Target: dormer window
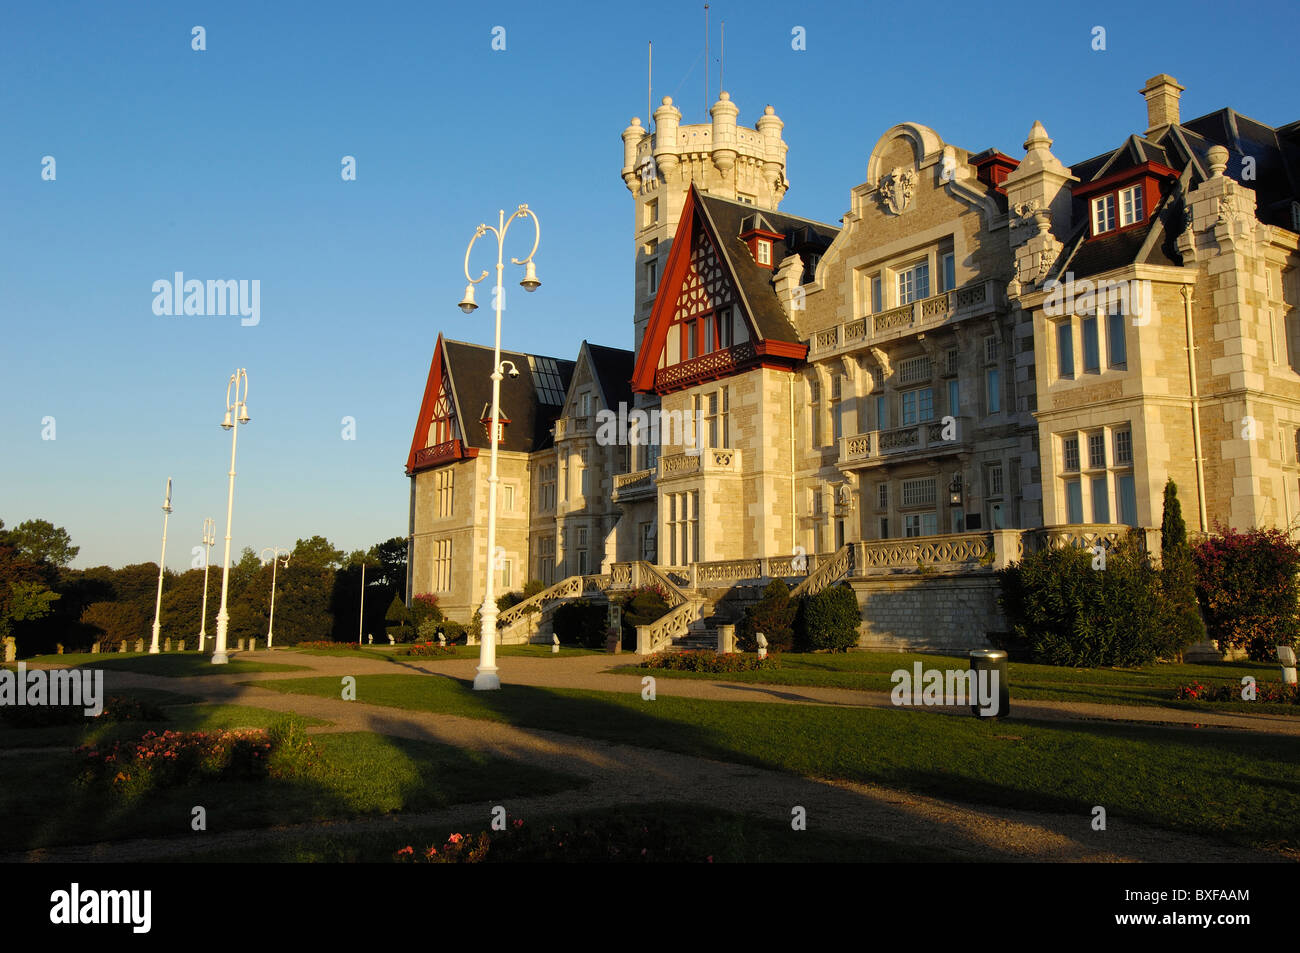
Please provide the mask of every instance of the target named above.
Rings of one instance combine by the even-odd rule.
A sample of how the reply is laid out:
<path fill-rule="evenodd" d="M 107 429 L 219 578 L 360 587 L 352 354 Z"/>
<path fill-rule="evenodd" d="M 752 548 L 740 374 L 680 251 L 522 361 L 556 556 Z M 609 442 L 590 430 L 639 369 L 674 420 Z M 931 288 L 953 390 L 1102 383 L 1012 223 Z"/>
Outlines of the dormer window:
<path fill-rule="evenodd" d="M 759 240 L 757 243 L 757 264 L 768 266 L 771 264 L 771 242 L 766 240 Z"/>
<path fill-rule="evenodd" d="M 1140 222 L 1144 218 L 1143 195 L 1143 186 L 1136 185 L 1119 191 L 1120 219 L 1120 226 L 1123 227 Z"/>
<path fill-rule="evenodd" d="M 1114 193 L 1109 193 L 1092 199 L 1092 208 L 1093 236 L 1116 229 L 1115 201 L 1116 197 Z"/>

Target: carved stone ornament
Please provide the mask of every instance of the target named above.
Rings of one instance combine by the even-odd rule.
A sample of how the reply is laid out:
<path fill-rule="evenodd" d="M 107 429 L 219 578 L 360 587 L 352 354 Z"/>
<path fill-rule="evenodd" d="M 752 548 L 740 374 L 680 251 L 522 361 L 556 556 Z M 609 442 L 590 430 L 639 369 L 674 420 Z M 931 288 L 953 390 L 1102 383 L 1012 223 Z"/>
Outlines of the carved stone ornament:
<path fill-rule="evenodd" d="M 886 208 L 894 214 L 901 214 L 908 208 L 913 197 L 918 176 L 914 170 L 896 167 L 881 178 L 877 185 L 878 194 Z"/>

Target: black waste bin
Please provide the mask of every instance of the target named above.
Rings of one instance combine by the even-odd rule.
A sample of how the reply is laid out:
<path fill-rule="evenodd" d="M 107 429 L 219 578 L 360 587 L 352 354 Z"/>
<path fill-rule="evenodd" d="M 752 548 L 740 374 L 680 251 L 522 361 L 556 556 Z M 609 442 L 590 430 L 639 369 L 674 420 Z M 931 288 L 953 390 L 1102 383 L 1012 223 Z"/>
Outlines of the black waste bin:
<path fill-rule="evenodd" d="M 980 717 L 1003 717 L 1009 713 L 1008 657 L 1006 652 L 998 649 L 974 649 L 969 652 L 970 668 L 972 675 L 972 713 Z M 996 673 L 997 677 L 996 695 L 997 699 L 995 711 L 987 711 L 980 705 L 979 680 L 981 672 Z M 984 679 L 991 679 L 993 674 L 987 674 Z"/>

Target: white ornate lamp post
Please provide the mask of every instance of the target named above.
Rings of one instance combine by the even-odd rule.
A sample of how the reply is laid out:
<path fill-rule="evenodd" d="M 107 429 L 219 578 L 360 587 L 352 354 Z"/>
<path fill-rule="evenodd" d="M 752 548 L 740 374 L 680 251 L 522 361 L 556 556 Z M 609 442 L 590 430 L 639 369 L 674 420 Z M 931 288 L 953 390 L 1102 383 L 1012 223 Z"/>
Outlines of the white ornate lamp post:
<path fill-rule="evenodd" d="M 248 383 L 247 371 L 241 368 L 231 375 L 227 390 L 227 409 L 221 427 L 232 431 L 232 449 L 229 476 L 228 503 L 221 596 L 221 603 L 217 619 L 216 645 L 212 659 L 213 664 L 228 664 L 227 645 L 227 636 L 229 616 L 227 607 L 234 483 L 238 425 L 251 421 L 246 406 Z"/>
<path fill-rule="evenodd" d="M 204 585 L 201 616 L 201 623 L 198 641 L 198 651 L 201 655 L 205 647 L 206 634 L 205 626 L 206 622 L 206 609 L 208 586 L 208 571 L 210 563 L 210 551 L 216 540 L 215 533 L 215 521 L 211 518 L 205 518 L 203 525 L 202 543 L 205 548 L 204 567 Z"/>
<path fill-rule="evenodd" d="M 159 643 L 161 602 L 165 569 L 165 556 L 168 518 L 172 511 L 171 498 L 171 487 L 172 481 L 169 476 L 166 486 L 164 503 L 162 507 L 164 514 L 164 522 L 162 540 L 162 553 L 160 559 L 160 568 L 156 600 L 155 616 L 152 627 L 152 633 L 149 654 L 158 654 L 160 650 Z"/>
<path fill-rule="evenodd" d="M 540 224 L 535 214 L 524 203 L 507 219 L 500 210 L 498 227 L 480 224 L 467 248 L 465 259 L 465 274 L 469 283 L 459 307 L 468 315 L 478 308 L 474 298 L 474 286 L 488 276 L 486 269 L 476 280 L 469 273 L 469 257 L 475 241 L 490 231 L 496 237 L 498 248 L 494 302 L 495 326 L 493 389 L 491 417 L 489 422 L 490 454 L 488 536 L 488 557 L 486 591 L 481 610 L 481 631 L 480 660 L 473 686 L 474 690 L 495 690 L 501 688 L 495 656 L 497 609 L 495 599 L 496 546 L 495 542 L 498 480 L 497 461 L 498 444 L 501 436 L 500 409 L 500 384 L 503 374 L 503 364 L 500 357 L 501 315 L 503 304 L 503 244 L 509 225 L 517 218 L 532 217 L 536 232 L 532 249 L 525 259 L 510 258 L 513 264 L 525 266 L 525 275 L 519 284 L 530 293 L 540 285 L 532 259 L 540 242 Z"/>
<path fill-rule="evenodd" d="M 275 597 L 276 575 L 277 565 L 282 565 L 287 568 L 290 558 L 291 551 L 274 547 L 267 547 L 262 550 L 263 556 L 268 552 L 272 553 L 273 578 L 271 590 L 270 611 L 267 639 L 267 646 L 268 650 L 273 646 L 273 632 Z M 284 558 L 282 563 L 279 562 L 279 557 L 283 554 Z"/>

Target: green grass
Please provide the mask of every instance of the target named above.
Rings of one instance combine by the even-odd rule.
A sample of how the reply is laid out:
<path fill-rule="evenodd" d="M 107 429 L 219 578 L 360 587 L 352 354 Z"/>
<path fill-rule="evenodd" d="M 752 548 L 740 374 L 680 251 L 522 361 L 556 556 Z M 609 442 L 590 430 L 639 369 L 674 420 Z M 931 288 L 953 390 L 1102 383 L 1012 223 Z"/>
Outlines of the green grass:
<path fill-rule="evenodd" d="M 1117 705 L 1136 705 L 1198 711 L 1300 715 L 1300 706 L 1246 702 L 1220 703 L 1174 700 L 1173 695 L 1178 686 L 1195 681 L 1240 684 L 1241 677 L 1249 675 L 1260 681 L 1278 681 L 1280 672 L 1275 665 L 1242 661 L 1205 664 L 1165 664 L 1123 669 L 1075 669 L 1025 663 L 1010 663 L 1008 671 L 1012 698 Z M 912 672 L 915 661 L 925 668 L 966 669 L 969 663 L 964 657 L 902 653 L 855 652 L 842 654 L 781 653 L 781 668 L 737 673 L 705 673 L 642 669 L 635 664 L 613 668 L 613 673 L 641 677 L 648 673 L 657 677 L 714 680 L 742 683 L 839 688 L 861 691 L 889 692 L 894 684 L 889 676 L 899 668 Z"/>
<path fill-rule="evenodd" d="M 873 862 L 882 863 L 960 861 L 970 858 L 961 852 L 906 846 L 874 838 L 812 830 L 795 832 L 788 823 L 743 816 L 733 812 L 705 806 L 666 803 L 591 810 L 578 815 L 537 816 L 526 818 L 526 824 L 577 826 L 581 823 L 638 822 L 675 828 L 682 842 L 688 843 L 700 862 L 711 856 L 714 863 L 799 862 Z M 193 861 L 232 863 L 280 862 L 391 862 L 394 852 L 410 844 L 420 851 L 431 845 L 441 846 L 452 831 L 444 827 L 417 826 L 393 834 L 315 834 L 265 846 L 207 853 L 185 859 Z"/>
<path fill-rule="evenodd" d="M 58 655 L 47 655 L 21 660 L 26 663 L 71 667 L 88 666 L 106 670 L 136 672 L 142 674 L 170 677 L 187 677 L 272 672 L 303 671 L 304 666 L 232 659 L 226 665 L 212 665 L 210 655 L 190 652 L 151 655 L 134 653 L 81 653 Z M 5 667 L 14 668 L 16 663 L 8 663 Z"/>
<path fill-rule="evenodd" d="M 1300 779 L 1295 738 L 1106 723 L 999 722 L 920 711 L 710 701 L 664 696 L 647 703 L 637 695 L 508 685 L 495 692 L 472 692 L 467 681 L 404 675 L 361 675 L 356 682 L 359 702 L 470 717 L 759 766 L 809 777 L 871 782 L 969 802 L 1086 815 L 1094 805 L 1105 805 L 1110 813 L 1167 828 L 1269 845 L 1295 839 L 1295 816 L 1300 810 Z M 274 690 L 337 698 L 337 679 L 311 678 L 258 683 Z"/>
<path fill-rule="evenodd" d="M 132 802 L 90 792 L 74 783 L 81 767 L 71 752 L 33 752 L 0 757 L 5 783 L 0 786 L 0 852 L 145 837 L 202 837 L 190 829 L 193 806 L 206 808 L 208 832 L 242 830 L 399 811 L 429 811 L 460 803 L 550 793 L 575 788 L 584 782 L 572 776 L 434 743 L 363 733 L 313 735 L 312 741 L 322 755 L 322 763 L 308 779 L 212 782 L 151 792 Z M 205 720 L 211 728 L 219 722 L 238 722 L 240 726 L 259 726 L 264 720 L 256 710 L 246 709 L 240 717 L 225 711 L 210 712 Z"/>

